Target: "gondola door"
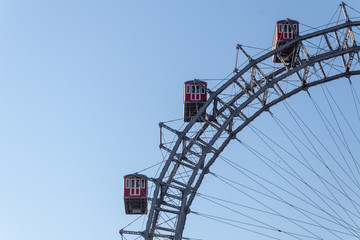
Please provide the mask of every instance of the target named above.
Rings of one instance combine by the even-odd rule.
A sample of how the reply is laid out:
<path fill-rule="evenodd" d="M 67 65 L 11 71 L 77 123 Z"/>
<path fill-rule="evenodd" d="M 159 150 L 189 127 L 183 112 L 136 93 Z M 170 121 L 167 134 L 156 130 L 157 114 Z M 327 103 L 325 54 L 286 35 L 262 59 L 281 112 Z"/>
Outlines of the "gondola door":
<path fill-rule="evenodd" d="M 284 24 L 283 35 L 283 39 L 286 40 L 292 40 L 294 37 L 294 35 L 293 28 L 296 32 L 297 27 L 296 24 L 291 25 L 294 27 L 290 27 L 292 26 L 288 24 Z"/>
<path fill-rule="evenodd" d="M 283 39 L 287 39 L 285 40 L 289 39 L 289 33 L 288 29 L 289 31 L 288 24 L 284 24 L 283 33 Z"/>
<path fill-rule="evenodd" d="M 140 194 L 140 179 L 133 179 L 135 178 L 131 179 L 130 195 L 135 196 L 141 195 Z"/>
<path fill-rule="evenodd" d="M 201 99 L 200 96 L 200 86 L 198 85 L 192 85 L 191 88 L 191 100 L 194 101 L 199 101 Z"/>

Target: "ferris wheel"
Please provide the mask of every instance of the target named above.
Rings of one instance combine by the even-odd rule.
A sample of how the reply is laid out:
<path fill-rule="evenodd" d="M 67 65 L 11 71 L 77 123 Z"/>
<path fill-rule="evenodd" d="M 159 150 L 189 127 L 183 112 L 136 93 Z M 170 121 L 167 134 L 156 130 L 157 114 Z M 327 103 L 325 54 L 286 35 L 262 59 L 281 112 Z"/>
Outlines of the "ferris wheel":
<path fill-rule="evenodd" d="M 334 21 L 325 26 L 306 32 L 301 32 L 301 23 L 291 19 L 280 20 L 276 24 L 272 49 L 253 57 L 248 54 L 245 46 L 237 45 L 237 51 L 245 56 L 247 62 L 240 66 L 236 63 L 233 74 L 210 89 L 210 83 L 203 80 L 186 81 L 184 85 L 184 117 L 181 124 L 176 122 L 160 123 L 160 145 L 165 159 L 157 176 L 153 178 L 140 174 L 132 174 L 125 176 L 124 188 L 127 194 L 125 202 L 127 214 L 145 214 L 146 220 L 143 230 L 120 229 L 120 234 L 126 239 L 131 237 L 149 239 L 203 239 L 199 236 L 187 236 L 187 228 L 194 227 L 189 223 L 199 218 L 214 222 L 218 225 L 235 228 L 250 239 L 360 239 L 360 85 L 359 81 L 360 69 L 360 22 L 350 18 L 348 11 L 350 7 L 341 2 Z M 202 231 L 214 231 L 214 239 L 218 239 L 213 228 L 205 222 Z M 205 213 L 201 207 L 204 201 L 214 206 Z M 223 183 L 222 189 L 211 189 L 213 182 Z M 153 189 L 148 188 L 148 181 L 153 182 Z M 225 214 L 218 216 L 213 209 Z M 236 157 L 228 158 L 227 153 Z"/>

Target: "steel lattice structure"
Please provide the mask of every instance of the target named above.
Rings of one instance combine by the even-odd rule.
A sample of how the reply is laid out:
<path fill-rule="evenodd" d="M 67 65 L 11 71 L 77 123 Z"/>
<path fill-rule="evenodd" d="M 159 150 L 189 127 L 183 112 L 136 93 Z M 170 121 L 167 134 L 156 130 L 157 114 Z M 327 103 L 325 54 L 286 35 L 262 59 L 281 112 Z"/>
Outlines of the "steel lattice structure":
<path fill-rule="evenodd" d="M 336 79 L 348 79 L 352 76 L 360 74 L 359 56 L 360 46 L 360 31 L 356 31 L 360 25 L 360 21 L 351 21 L 346 11 L 345 4 L 341 3 L 342 9 L 345 16 L 345 22 L 321 29 L 298 37 L 280 48 L 268 52 L 259 57 L 254 59 L 245 52 L 241 45 L 237 47 L 246 57 L 249 63 L 244 67 L 236 71 L 232 77 L 216 90 L 207 89 L 209 96 L 208 100 L 195 117 L 181 130 L 174 129 L 163 123 L 159 123 L 163 135 L 172 136 L 175 141 L 167 141 L 162 138 L 160 148 L 169 154 L 160 174 L 154 181 L 156 186 L 153 194 L 145 231 L 141 232 L 121 230 L 121 233 L 142 235 L 146 239 L 184 239 L 183 234 L 187 216 L 190 212 L 191 205 L 200 186 L 212 165 L 231 141 L 237 139 L 237 134 L 261 114 L 280 102 L 298 93 L 320 84 L 327 83 Z M 296 55 L 296 63 L 292 66 L 284 62 L 269 70 L 268 67 L 274 54 L 280 57 L 280 52 L 287 47 L 295 44 L 299 46 Z M 206 117 L 200 124 L 198 120 L 206 110 Z"/>

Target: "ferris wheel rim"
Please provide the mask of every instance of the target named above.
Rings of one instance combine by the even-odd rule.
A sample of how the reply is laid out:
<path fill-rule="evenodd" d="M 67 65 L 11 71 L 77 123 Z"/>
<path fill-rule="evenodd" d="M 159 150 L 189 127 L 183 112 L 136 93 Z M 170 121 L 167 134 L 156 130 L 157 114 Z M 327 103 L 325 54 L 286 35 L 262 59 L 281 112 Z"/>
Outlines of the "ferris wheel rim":
<path fill-rule="evenodd" d="M 168 168 L 186 134 L 197 121 L 197 120 L 201 115 L 217 96 L 243 74 L 254 66 L 282 50 L 282 49 L 286 47 L 284 44 L 281 48 L 269 51 L 255 60 L 250 60 L 248 65 L 242 69 L 233 77 L 215 91 L 210 93 L 210 97 L 198 113 L 188 124 L 183 131 L 179 132 L 178 138 L 170 154 L 160 175 L 156 180 L 156 188 L 154 192 L 154 197 L 152 202 L 147 225 L 144 234 L 145 238 L 151 238 L 155 230 L 156 221 L 153 217 L 156 205 L 160 200 L 156 198 L 159 193 L 163 179 L 168 170 Z M 329 51 L 324 54 L 313 56 L 309 61 L 303 62 L 298 66 L 277 78 L 258 90 L 257 94 L 260 94 L 266 90 L 274 86 L 274 84 L 288 76 L 294 74 L 299 70 L 323 60 L 337 57 L 343 54 L 352 53 L 358 53 L 360 50 L 360 45 L 346 49 L 339 49 L 336 51 Z M 180 210 L 180 214 L 174 236 L 175 239 L 181 239 L 184 228 L 188 210 L 195 196 L 196 191 L 200 186 L 203 179 L 206 174 L 204 170 L 201 174 L 202 177 L 198 178 L 194 188 L 191 187 L 193 183 L 194 177 L 185 188 L 188 194 L 184 194 L 183 200 Z M 292 93 L 288 93 L 286 97 L 280 98 L 272 104 L 267 104 L 264 108 L 259 110 L 257 114 L 240 129 L 234 131 L 235 135 L 248 125 L 252 121 L 259 116 L 265 111 L 276 104 L 302 91 L 317 85 L 326 83 L 338 79 L 346 77 L 349 78 L 355 75 L 360 75 L 360 70 L 352 71 L 345 71 L 336 75 L 326 77 L 320 81 L 310 83 L 294 89 Z M 327 33 L 354 26 L 360 26 L 360 21 L 354 22 L 347 21 L 346 23 L 304 35 L 290 42 L 289 45 Z M 212 158 L 205 167 L 207 170 L 213 164 L 220 153 L 225 149 L 227 145 L 235 136 L 229 136 L 225 145 L 220 147 L 220 150 L 216 157 Z M 210 150 L 215 141 L 211 140 L 206 148 L 199 161 L 199 162 L 203 161 Z M 230 121 L 231 118 L 223 124 L 215 135 L 219 136 L 223 132 Z M 191 191 L 190 204 L 185 204 L 187 196 Z M 239 106 L 236 110 L 237 113 L 245 106 Z M 200 163 L 195 167 L 197 172 L 200 168 Z M 232 117 L 235 117 L 235 113 Z"/>

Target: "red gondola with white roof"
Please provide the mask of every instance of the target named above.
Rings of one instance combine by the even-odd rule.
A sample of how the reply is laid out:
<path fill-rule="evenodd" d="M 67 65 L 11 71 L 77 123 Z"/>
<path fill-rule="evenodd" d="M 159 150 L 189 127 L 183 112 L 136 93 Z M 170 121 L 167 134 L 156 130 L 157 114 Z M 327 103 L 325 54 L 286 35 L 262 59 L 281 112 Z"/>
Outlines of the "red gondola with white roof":
<path fill-rule="evenodd" d="M 124 196 L 125 210 L 126 214 L 147 214 L 148 196 L 148 187 L 147 178 L 145 175 L 137 174 L 132 174 L 124 176 Z"/>
<path fill-rule="evenodd" d="M 292 40 L 296 38 L 299 34 L 299 22 L 294 20 L 286 19 L 288 20 L 281 20 L 276 23 L 275 31 L 273 41 L 273 49 L 276 49 L 282 46 Z M 273 58 L 273 62 L 278 63 L 282 62 L 281 59 L 285 61 L 283 62 L 293 64 L 296 54 L 298 48 L 297 44 L 293 44 L 280 52 L 280 58 L 274 54 Z"/>
<path fill-rule="evenodd" d="M 207 100 L 207 91 L 206 93 L 207 84 L 206 82 L 197 80 L 191 80 L 193 81 L 188 81 L 184 83 L 184 121 L 186 122 L 190 122 L 193 117 L 197 114 L 200 109 L 204 104 Z M 205 110 L 202 116 L 204 120 L 205 117 Z M 203 120 L 199 119 L 197 121 L 201 122 Z"/>

